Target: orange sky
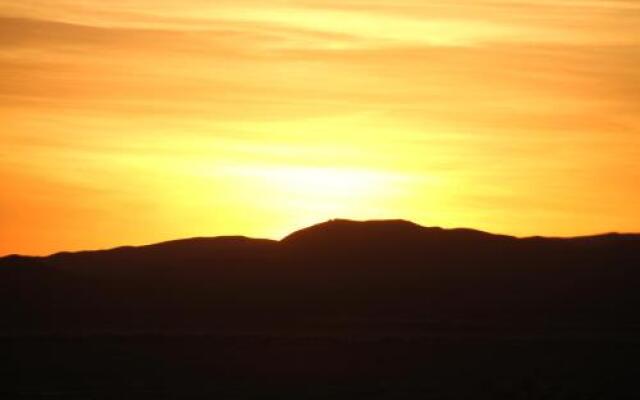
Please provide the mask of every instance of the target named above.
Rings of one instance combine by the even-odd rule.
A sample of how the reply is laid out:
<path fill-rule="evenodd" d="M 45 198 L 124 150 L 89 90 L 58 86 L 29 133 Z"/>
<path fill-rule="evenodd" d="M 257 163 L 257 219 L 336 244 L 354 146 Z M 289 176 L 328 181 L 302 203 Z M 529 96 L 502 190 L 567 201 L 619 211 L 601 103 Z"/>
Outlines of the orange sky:
<path fill-rule="evenodd" d="M 231 234 L 278 238 L 292 230 L 330 218 L 406 218 L 425 225 L 462 226 L 518 235 L 567 235 L 640 230 L 640 3 L 636 0 L 433 0 L 113 0 L 0 0 L 0 253 L 44 254 L 56 251 L 132 245 L 183 237 Z"/>

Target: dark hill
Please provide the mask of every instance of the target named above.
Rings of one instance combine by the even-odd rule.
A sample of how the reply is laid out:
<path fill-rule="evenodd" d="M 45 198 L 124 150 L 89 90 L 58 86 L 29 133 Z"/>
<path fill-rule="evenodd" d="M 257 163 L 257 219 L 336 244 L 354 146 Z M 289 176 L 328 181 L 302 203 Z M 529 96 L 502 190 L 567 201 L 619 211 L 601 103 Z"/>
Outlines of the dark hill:
<path fill-rule="evenodd" d="M 425 228 L 406 221 L 355 221 L 334 220 L 298 231 L 279 241 L 231 237 L 186 239 L 145 246 L 34 257 L 11 256 L 0 259 L 0 371 L 4 378 L 0 397 L 10 399 L 326 399 L 639 399 L 637 382 L 640 334 L 640 235 L 611 234 L 565 239 L 536 237 L 521 239 L 466 229 Z"/>
<path fill-rule="evenodd" d="M 640 302 L 637 287 L 640 282 L 640 235 L 611 234 L 567 239 L 534 237 L 522 239 L 467 229 L 427 228 L 402 220 L 356 222 L 345 220 L 333 220 L 295 232 L 279 242 L 238 237 L 198 238 L 172 241 L 141 247 L 123 247 L 109 250 L 54 254 L 48 257 L 11 256 L 0 259 L 0 278 L 4 283 L 0 293 L 3 315 L 1 330 L 5 333 L 29 331 L 75 331 L 80 330 L 135 331 L 251 329 L 285 329 L 310 323 L 328 326 L 362 324 L 401 329 L 400 321 L 411 321 L 412 326 L 428 326 L 432 329 L 461 325 L 498 328 L 547 326 L 554 329 L 569 326 L 599 329 L 628 328 L 640 323 L 635 311 Z"/>
<path fill-rule="evenodd" d="M 357 241 L 361 242 L 384 241 L 399 244 L 403 241 L 413 243 L 420 241 L 424 244 L 430 241 L 434 242 L 448 240 L 484 240 L 500 238 L 506 238 L 513 239 L 513 237 L 500 235 L 495 235 L 480 231 L 469 229 L 452 229 L 448 230 L 437 227 L 424 227 L 406 220 L 384 220 L 356 221 L 341 219 L 335 219 L 296 231 L 283 239 L 284 243 L 308 242 L 337 243 L 342 241 L 351 242 Z"/>
<path fill-rule="evenodd" d="M 359 222 L 337 219 L 309 227 L 293 233 L 281 240 L 285 252 L 315 261 L 383 263 L 396 262 L 423 263 L 436 258 L 458 258 L 464 252 L 478 252 L 487 253 L 498 250 L 498 247 L 506 248 L 517 239 L 509 236 L 497 235 L 470 229 L 444 229 L 437 227 L 424 227 L 408 221 L 400 220 L 379 220 Z"/>

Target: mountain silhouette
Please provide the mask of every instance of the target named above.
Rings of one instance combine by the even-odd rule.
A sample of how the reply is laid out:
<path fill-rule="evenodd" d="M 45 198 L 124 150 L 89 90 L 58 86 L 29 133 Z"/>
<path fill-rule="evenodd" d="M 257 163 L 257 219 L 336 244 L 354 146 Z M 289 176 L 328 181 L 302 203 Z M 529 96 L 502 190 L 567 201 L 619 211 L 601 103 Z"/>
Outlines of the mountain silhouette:
<path fill-rule="evenodd" d="M 572 238 L 519 238 L 468 229 L 427 228 L 404 220 L 366 221 L 332 220 L 294 232 L 280 241 L 246 238 L 241 236 L 184 239 L 143 246 L 79 252 L 64 252 L 45 257 L 11 256 L 0 258 L 0 369 L 5 379 L 0 395 L 13 399 L 229 398 L 250 399 L 389 399 L 638 398 L 637 373 L 640 291 L 640 234 L 609 234 Z"/>
<path fill-rule="evenodd" d="M 640 300 L 637 290 L 640 260 L 640 234 L 611 234 L 572 238 L 518 238 L 468 229 L 448 229 L 425 227 L 403 220 L 364 221 L 332 220 L 294 232 L 280 241 L 236 237 L 194 238 L 137 247 L 121 247 L 109 250 L 58 253 L 47 257 L 10 256 L 0 259 L 0 278 L 4 284 L 0 292 L 3 332 L 42 331 L 72 332 L 79 329 L 117 331 L 135 331 L 243 329 L 247 328 L 280 329 L 309 324 L 369 324 L 394 329 L 404 320 L 419 326 L 446 327 L 461 323 L 473 327 L 589 326 L 600 329 L 640 324 L 635 312 Z"/>

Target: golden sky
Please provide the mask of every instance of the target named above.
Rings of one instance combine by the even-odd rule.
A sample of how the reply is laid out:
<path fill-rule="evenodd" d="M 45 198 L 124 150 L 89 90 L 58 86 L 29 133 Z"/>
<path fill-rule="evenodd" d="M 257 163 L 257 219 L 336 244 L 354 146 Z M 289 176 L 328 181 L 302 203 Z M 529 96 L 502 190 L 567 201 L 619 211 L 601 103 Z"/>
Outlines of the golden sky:
<path fill-rule="evenodd" d="M 56 251 L 133 245 L 183 237 L 231 234 L 277 238 L 303 226 L 331 218 L 406 218 L 427 226 L 463 226 L 516 235 L 567 235 L 640 230 L 640 2 L 634 0 L 209 0 L 0 0 L 0 253 L 44 254 Z"/>

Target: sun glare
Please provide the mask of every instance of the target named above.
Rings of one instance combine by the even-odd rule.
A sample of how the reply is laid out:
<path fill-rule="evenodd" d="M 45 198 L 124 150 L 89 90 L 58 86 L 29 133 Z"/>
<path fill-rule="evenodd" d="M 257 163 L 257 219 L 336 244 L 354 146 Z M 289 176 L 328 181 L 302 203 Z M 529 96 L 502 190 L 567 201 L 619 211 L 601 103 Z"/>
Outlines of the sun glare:
<path fill-rule="evenodd" d="M 264 189 L 264 195 L 288 207 L 318 214 L 331 216 L 355 213 L 382 201 L 382 197 L 392 191 L 393 180 L 397 178 L 384 173 L 367 170 L 317 167 L 289 166 L 241 166 L 232 169 L 233 173 L 250 180 Z"/>

